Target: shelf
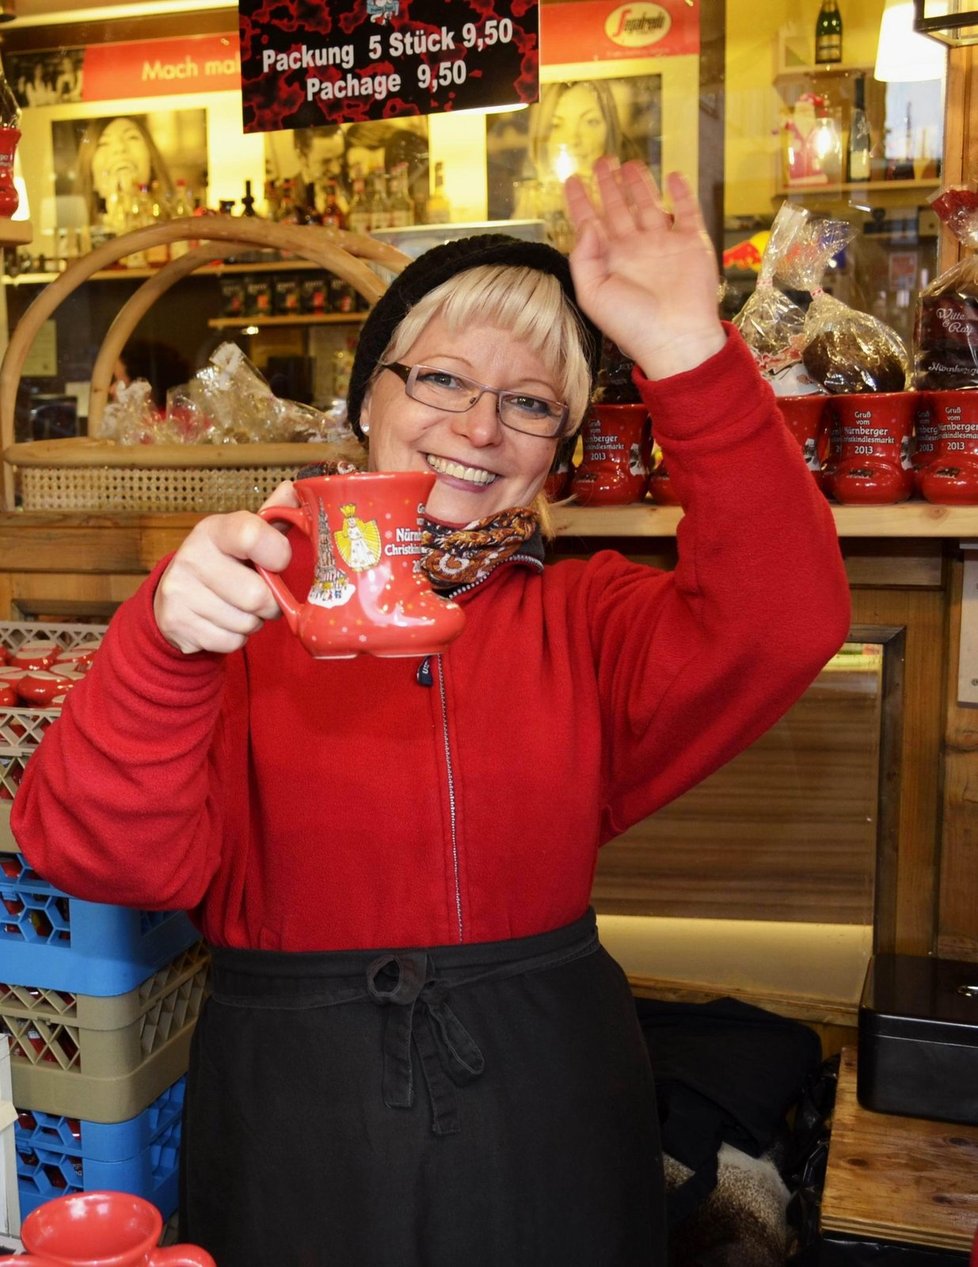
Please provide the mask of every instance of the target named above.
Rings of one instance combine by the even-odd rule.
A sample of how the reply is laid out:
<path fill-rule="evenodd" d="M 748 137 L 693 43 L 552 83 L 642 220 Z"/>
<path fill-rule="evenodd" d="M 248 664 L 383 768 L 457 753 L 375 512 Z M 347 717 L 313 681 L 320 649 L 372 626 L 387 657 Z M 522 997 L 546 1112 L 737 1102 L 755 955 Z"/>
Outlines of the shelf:
<path fill-rule="evenodd" d="M 0 246 L 13 245 L 23 245 L 29 243 L 32 239 L 33 234 L 31 222 L 26 220 L 16 220 L 0 218 Z"/>
<path fill-rule="evenodd" d="M 799 198 L 810 197 L 838 199 L 841 195 L 856 194 L 892 195 L 892 201 L 899 201 L 902 195 L 909 193 L 916 195 L 911 199 L 915 205 L 923 205 L 927 200 L 927 196 L 941 186 L 938 179 L 923 180 L 890 180 L 832 184 L 798 184 L 780 187 L 776 190 L 775 197 L 784 198 Z"/>
<path fill-rule="evenodd" d="M 791 83 L 801 80 L 811 80 L 840 79 L 872 76 L 875 68 L 869 65 L 853 65 L 841 63 L 832 64 L 787 66 L 781 68 L 775 76 L 774 85 L 779 88 L 782 83 Z"/>
<path fill-rule="evenodd" d="M 348 313 L 301 314 L 291 315 L 236 317 L 225 317 L 209 319 L 207 323 L 209 328 L 217 330 L 254 327 L 267 327 L 304 326 L 361 323 L 366 316 L 366 312 Z"/>
<path fill-rule="evenodd" d="M 925 538 L 978 539 L 978 506 L 955 507 L 934 505 L 923 501 L 911 501 L 891 506 L 831 506 L 839 538 Z M 563 537 L 625 537 L 672 538 L 682 514 L 681 508 L 646 502 L 614 507 L 583 507 L 565 501 L 552 506 L 552 515 L 559 535 Z"/>
<path fill-rule="evenodd" d="M 249 262 L 220 262 L 204 265 L 194 271 L 192 277 L 274 273 L 285 271 L 324 271 L 321 266 L 311 261 L 285 258 L 273 261 L 263 260 Z M 156 276 L 160 269 L 147 267 L 135 268 L 121 267 L 95 272 L 88 281 L 120 281 L 143 280 Z M 50 283 L 60 276 L 60 272 L 26 273 L 1 277 L 3 285 L 41 285 Z"/>

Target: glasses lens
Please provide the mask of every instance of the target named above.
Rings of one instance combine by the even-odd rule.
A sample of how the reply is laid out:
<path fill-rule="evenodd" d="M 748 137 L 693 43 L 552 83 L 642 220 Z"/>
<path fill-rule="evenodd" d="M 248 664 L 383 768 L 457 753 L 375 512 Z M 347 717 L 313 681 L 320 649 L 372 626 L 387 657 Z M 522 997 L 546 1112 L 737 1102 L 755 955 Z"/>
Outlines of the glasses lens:
<path fill-rule="evenodd" d="M 532 396 L 522 393 L 502 393 L 499 399 L 499 411 L 503 422 L 511 428 L 531 434 L 551 437 L 558 434 L 565 422 L 566 408 L 562 403 L 545 398 Z"/>
<path fill-rule="evenodd" d="M 410 396 L 419 402 L 452 412 L 462 412 L 470 408 L 479 394 L 479 385 L 464 377 L 441 369 L 419 365 L 414 367 L 413 384 L 408 384 Z"/>

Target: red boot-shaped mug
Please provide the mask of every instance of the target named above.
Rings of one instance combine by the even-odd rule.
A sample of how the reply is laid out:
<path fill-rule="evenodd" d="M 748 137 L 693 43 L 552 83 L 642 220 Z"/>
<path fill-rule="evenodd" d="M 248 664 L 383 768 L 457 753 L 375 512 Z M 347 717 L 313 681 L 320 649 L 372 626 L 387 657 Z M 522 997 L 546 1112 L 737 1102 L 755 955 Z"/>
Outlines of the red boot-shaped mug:
<path fill-rule="evenodd" d="M 583 456 L 574 473 L 571 488 L 574 498 L 582 505 L 609 505 L 626 504 L 642 500 L 648 488 L 651 441 L 651 425 L 646 407 L 640 403 L 592 404 L 582 432 Z"/>
<path fill-rule="evenodd" d="M 830 397 L 828 407 L 832 416 L 830 449 L 823 472 L 824 491 L 842 504 L 882 505 L 898 503 L 910 497 L 914 484 L 910 455 L 915 406 L 915 392 L 840 394 Z"/>
<path fill-rule="evenodd" d="M 300 507 L 264 507 L 258 512 L 266 521 L 287 523 L 305 534 L 314 545 L 315 571 L 305 601 L 299 601 L 278 574 L 259 568 L 292 631 L 314 658 L 352 658 L 365 652 L 380 657 L 421 657 L 441 652 L 462 630 L 465 615 L 457 604 L 436 594 L 416 565 L 421 556 L 422 516 L 435 476 L 424 472 L 359 472 L 350 474 L 308 477 L 294 482 Z"/>
<path fill-rule="evenodd" d="M 936 504 L 963 505 L 978 505 L 978 390 L 974 389 L 928 391 L 932 423 L 936 437 L 931 461 L 920 469 L 918 476 L 919 488 L 924 499 Z"/>

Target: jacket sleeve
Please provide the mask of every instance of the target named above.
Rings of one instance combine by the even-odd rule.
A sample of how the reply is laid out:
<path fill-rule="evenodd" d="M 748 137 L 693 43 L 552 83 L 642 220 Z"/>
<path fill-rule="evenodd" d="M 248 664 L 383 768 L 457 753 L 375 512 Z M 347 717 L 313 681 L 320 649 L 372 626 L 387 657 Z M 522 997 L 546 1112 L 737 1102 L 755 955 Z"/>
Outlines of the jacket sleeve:
<path fill-rule="evenodd" d="M 678 563 L 670 574 L 627 563 L 605 571 L 600 583 L 589 586 L 586 598 L 599 701 L 605 736 L 601 837 L 603 843 L 675 797 L 725 763 L 767 729 L 793 704 L 847 637 L 851 601 L 832 514 L 738 332 L 729 327 L 726 347 L 697 371 L 652 383 L 637 377 L 667 469 L 685 510 L 677 531 Z"/>
<path fill-rule="evenodd" d="M 200 901 L 218 867 L 231 774 L 222 701 L 231 657 L 180 654 L 161 637 L 151 607 L 162 562 L 134 596 L 117 610 L 89 673 L 68 697 L 59 719 L 50 726 L 28 763 L 12 808 L 11 829 L 31 865 L 59 887 L 88 900 L 140 906 L 150 909 L 192 908 Z"/>

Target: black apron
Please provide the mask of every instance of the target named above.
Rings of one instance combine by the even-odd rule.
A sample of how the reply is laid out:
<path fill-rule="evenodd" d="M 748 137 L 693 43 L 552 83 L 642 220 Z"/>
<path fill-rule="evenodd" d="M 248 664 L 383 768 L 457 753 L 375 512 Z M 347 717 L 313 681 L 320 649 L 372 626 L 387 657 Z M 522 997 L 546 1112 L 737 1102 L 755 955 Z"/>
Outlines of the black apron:
<path fill-rule="evenodd" d="M 182 1151 L 181 1238 L 207 1247 L 221 1267 L 626 1267 L 661 1267 L 665 1262 L 662 1162 L 650 1064 L 626 978 L 598 942 L 594 914 L 564 928 L 524 939 L 424 949 L 290 953 L 214 948 L 212 990 L 194 1034 Z"/>

